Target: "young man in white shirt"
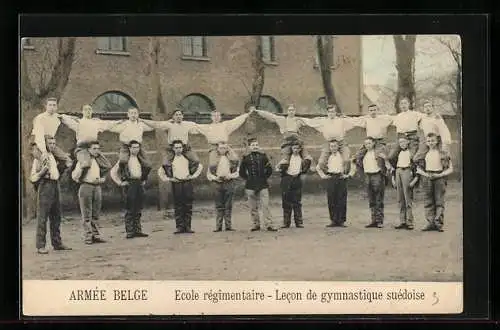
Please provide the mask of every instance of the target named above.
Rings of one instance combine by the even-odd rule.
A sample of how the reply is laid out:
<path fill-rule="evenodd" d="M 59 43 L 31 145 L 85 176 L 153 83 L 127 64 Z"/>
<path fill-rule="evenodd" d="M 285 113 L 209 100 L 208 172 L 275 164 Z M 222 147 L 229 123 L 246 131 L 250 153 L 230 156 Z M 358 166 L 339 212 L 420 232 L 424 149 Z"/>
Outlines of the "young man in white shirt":
<path fill-rule="evenodd" d="M 151 168 L 143 165 L 139 159 L 139 155 L 141 150 L 141 144 L 137 141 L 134 140 L 129 143 L 129 156 L 126 165 L 127 176 L 121 176 L 119 172 L 121 160 L 116 163 L 111 170 L 110 175 L 112 179 L 118 186 L 123 187 L 126 198 L 126 209 L 125 220 L 126 238 L 129 239 L 137 237 L 147 237 L 148 235 L 142 232 L 141 219 L 144 196 L 144 186 Z"/>
<path fill-rule="evenodd" d="M 325 162 L 323 163 L 318 162 L 316 170 L 319 176 L 326 181 L 327 200 L 330 219 L 330 223 L 325 227 L 346 227 L 347 201 L 347 185 L 346 180 L 354 175 L 355 168 L 350 163 L 345 161 L 344 157 L 341 153 L 340 148 L 341 142 L 333 140 L 329 142 L 329 155 Z"/>
<path fill-rule="evenodd" d="M 231 163 L 239 163 L 239 157 L 229 144 L 229 136 L 235 131 L 243 125 L 252 111 L 238 116 L 230 120 L 221 121 L 221 113 L 214 109 L 211 114 L 212 123 L 208 124 L 197 124 L 196 126 L 198 133 L 205 136 L 209 145 L 209 153 L 208 166 L 216 166 L 219 162 L 218 144 L 222 143 L 226 145 L 228 149 L 228 153 L 227 156 Z"/>
<path fill-rule="evenodd" d="M 167 139 L 166 157 L 163 162 L 163 164 L 169 164 L 173 159 L 175 155 L 173 148 L 173 142 L 180 140 L 184 145 L 183 149 L 184 155 L 188 160 L 198 164 L 200 161 L 196 153 L 191 148 L 189 144 L 189 134 L 201 134 L 197 124 L 194 122 L 183 120 L 183 113 L 181 109 L 176 109 L 171 120 L 163 121 L 142 120 L 145 124 L 150 126 L 153 129 L 166 130 L 168 134 Z"/>
<path fill-rule="evenodd" d="M 291 148 L 291 155 L 289 161 L 285 163 L 279 163 L 277 169 L 281 174 L 281 183 L 283 216 L 284 222 L 281 228 L 289 228 L 291 225 L 292 211 L 294 216 L 294 220 L 296 228 L 303 228 L 303 221 L 302 206 L 301 202 L 302 198 L 302 189 L 303 183 L 302 176 L 306 174 L 309 170 L 311 165 L 311 161 L 309 158 L 305 159 L 302 154 L 302 144 L 298 141 L 293 141 L 290 146 Z"/>
<path fill-rule="evenodd" d="M 160 167 L 158 171 L 158 175 L 161 180 L 165 182 L 171 182 L 174 202 L 174 209 L 176 225 L 177 230 L 173 234 L 194 233 L 191 226 L 192 218 L 192 212 L 194 197 L 194 193 L 192 180 L 196 179 L 201 174 L 203 167 L 199 161 L 195 172 L 191 174 L 190 170 L 194 167 L 189 163 L 193 163 L 185 157 L 184 144 L 182 140 L 176 140 L 172 142 L 172 147 L 174 152 L 174 156 L 171 163 L 171 170 L 165 170 L 165 167 Z"/>
<path fill-rule="evenodd" d="M 412 210 L 413 198 L 413 189 L 418 180 L 418 176 L 416 174 L 416 167 L 413 158 L 415 151 L 410 150 L 409 145 L 409 140 L 405 136 L 401 136 L 398 141 L 398 150 L 389 160 L 392 166 L 395 170 L 392 176 L 392 185 L 397 189 L 398 202 L 400 210 L 400 224 L 394 228 L 401 229 L 414 230 L 414 219 Z"/>
<path fill-rule="evenodd" d="M 433 133 L 429 133 L 426 139 L 429 150 L 423 155 L 423 161 L 417 166 L 417 172 L 422 179 L 423 183 L 424 197 L 425 213 L 428 224 L 422 231 L 443 231 L 445 203 L 445 197 L 447 182 L 447 177 L 453 172 L 453 168 L 450 155 L 447 150 L 443 150 L 439 139 L 437 135 Z"/>
<path fill-rule="evenodd" d="M 48 154 L 45 142 L 45 136 L 55 137 L 56 134 L 61 122 L 57 114 L 58 104 L 58 99 L 51 97 L 46 99 L 44 112 L 36 116 L 33 121 L 33 127 L 30 139 L 31 146 L 33 146 L 32 151 L 34 158 L 40 161 L 44 161 Z M 67 168 L 70 168 L 73 162 L 72 161 L 69 154 L 65 152 L 57 146 L 55 146 L 52 152 L 53 156 L 59 161 L 64 163 Z"/>
<path fill-rule="evenodd" d="M 423 116 L 421 112 L 410 109 L 410 100 L 406 97 L 402 97 L 399 102 L 399 107 L 401 112 L 396 115 L 392 117 L 393 119 L 392 125 L 396 127 L 398 139 L 401 137 L 405 137 L 409 141 L 408 148 L 414 156 L 418 150 L 419 144 L 419 138 L 418 133 L 420 122 Z M 389 153 L 388 158 L 394 158 L 395 154 L 399 153 L 400 149 L 397 141 L 394 146 Z"/>
<path fill-rule="evenodd" d="M 268 111 L 256 110 L 255 106 L 250 106 L 250 112 L 254 111 L 259 115 L 268 121 L 276 123 L 278 126 L 283 138 L 281 146 L 281 150 L 283 157 L 282 163 L 288 162 L 291 152 L 291 143 L 298 141 L 301 143 L 303 151 L 303 156 L 306 157 L 312 161 L 311 156 L 307 153 L 300 138 L 299 132 L 301 127 L 307 126 L 304 118 L 296 117 L 296 109 L 294 103 L 287 106 L 287 116 L 278 116 Z"/>
<path fill-rule="evenodd" d="M 380 114 L 377 104 L 370 104 L 368 108 L 369 115 L 353 118 L 356 126 L 365 128 L 367 138 L 371 138 L 375 144 L 374 148 L 378 154 L 384 154 L 387 158 L 386 142 L 387 128 L 391 125 L 393 120 L 390 115 Z M 355 158 L 358 162 L 362 161 L 366 151 L 365 145 L 363 144 L 356 154 Z"/>
<path fill-rule="evenodd" d="M 434 108 L 431 100 L 426 100 L 423 104 L 424 113 L 420 121 L 419 126 L 422 132 L 423 137 L 419 146 L 418 150 L 413 158 L 417 162 L 423 158 L 429 149 L 428 144 L 426 140 L 429 134 L 433 134 L 437 136 L 438 142 L 442 149 L 449 152 L 449 147 L 451 143 L 451 134 L 444 120 L 440 114 L 434 113 Z"/>
<path fill-rule="evenodd" d="M 219 160 L 217 164 L 209 166 L 207 172 L 207 179 L 215 184 L 216 188 L 215 196 L 216 218 L 216 228 L 214 232 L 222 232 L 223 222 L 224 219 L 225 229 L 227 231 L 233 231 L 232 224 L 232 218 L 233 198 L 235 185 L 235 181 L 239 176 L 239 166 L 238 162 L 231 162 L 229 158 L 230 153 L 228 144 L 224 142 L 220 142 L 217 147 L 217 157 Z"/>
<path fill-rule="evenodd" d="M 368 228 L 382 228 L 384 220 L 384 198 L 386 182 L 386 166 L 385 155 L 379 153 L 375 146 L 376 145 L 375 138 L 367 137 L 364 142 L 364 149 L 365 149 L 363 157 L 355 159 L 356 167 L 364 173 L 371 214 L 371 222 L 364 227 Z"/>
<path fill-rule="evenodd" d="M 92 159 L 95 159 L 101 168 L 109 170 L 112 166 L 108 159 L 100 153 L 95 157 L 91 157 L 89 153 L 89 143 L 98 140 L 98 134 L 105 131 L 110 131 L 115 126 L 124 122 L 124 120 L 115 121 L 101 120 L 97 118 L 92 118 L 93 110 L 90 105 L 87 104 L 82 106 L 82 118 L 71 116 L 64 114 L 59 115 L 60 121 L 76 133 L 76 146 L 74 153 L 76 159 L 84 169 L 90 167 Z"/>
<path fill-rule="evenodd" d="M 79 184 L 78 196 L 82 219 L 82 224 L 84 232 L 84 240 L 86 244 L 102 243 L 106 242 L 102 239 L 101 240 L 97 222 L 99 219 L 102 202 L 102 195 L 101 186 L 105 181 L 105 176 L 108 170 L 99 166 L 97 159 L 100 154 L 100 146 L 98 141 L 88 142 L 88 153 L 90 157 L 90 166 L 86 167 L 79 160 L 76 164 L 75 168 L 72 173 L 72 179 Z M 86 173 L 83 173 L 85 168 L 87 168 Z"/>
<path fill-rule="evenodd" d="M 50 232 L 51 242 L 54 250 L 71 250 L 71 248 L 63 245 L 60 232 L 61 216 L 60 191 L 59 184 L 60 172 L 58 168 L 58 163 L 53 153 L 56 148 L 56 142 L 53 137 L 46 135 L 44 138 L 44 145 L 46 146 L 45 157 L 41 160 L 34 158 L 31 172 L 30 181 L 37 186 L 37 198 L 36 202 L 37 210 L 37 222 L 36 245 L 38 254 L 47 254 L 46 243 L 47 225 L 47 221 L 50 220 Z"/>
<path fill-rule="evenodd" d="M 338 116 L 335 105 L 327 105 L 327 117 L 318 117 L 310 119 L 303 119 L 307 126 L 314 128 L 322 134 L 326 142 L 323 148 L 318 161 L 318 166 L 323 168 L 331 152 L 330 141 L 336 141 L 340 152 L 345 162 L 350 162 L 350 150 L 345 140 L 345 136 L 348 131 L 354 128 L 356 123 L 358 122 L 357 119 L 344 116 Z"/>
<path fill-rule="evenodd" d="M 139 117 L 139 110 L 134 107 L 129 108 L 127 113 L 128 119 L 110 128 L 109 130 L 119 134 L 119 141 L 122 143 L 119 151 L 119 157 L 118 174 L 124 179 L 128 176 L 127 167 L 130 155 L 130 144 L 132 140 L 140 144 L 139 153 L 137 154 L 137 158 L 143 168 L 147 169 L 148 174 L 152 167 L 151 163 L 147 157 L 145 151 L 142 146 L 143 142 L 143 134 L 154 130 L 153 128 L 145 124 Z"/>

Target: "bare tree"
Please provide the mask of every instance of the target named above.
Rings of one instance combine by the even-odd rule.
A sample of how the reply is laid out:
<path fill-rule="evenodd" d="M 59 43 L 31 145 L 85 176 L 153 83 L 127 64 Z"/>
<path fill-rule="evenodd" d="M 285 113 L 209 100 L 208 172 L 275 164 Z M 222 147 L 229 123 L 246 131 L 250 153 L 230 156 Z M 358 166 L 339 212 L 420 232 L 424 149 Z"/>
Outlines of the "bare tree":
<path fill-rule="evenodd" d="M 336 104 L 337 108 L 337 112 L 342 112 L 342 110 L 338 104 L 337 104 L 334 90 L 332 82 L 332 71 L 334 67 L 333 61 L 334 53 L 333 35 L 329 35 L 323 36 L 319 35 L 316 37 L 316 41 L 319 66 L 324 93 L 328 104 Z"/>
<path fill-rule="evenodd" d="M 410 99 L 410 106 L 413 107 L 415 100 L 415 49 L 416 35 L 394 35 L 393 37 L 396 53 L 396 66 L 398 77 L 398 86 L 395 103 L 396 112 L 400 113 L 399 105 L 399 101 L 402 97 L 406 97 Z"/>
<path fill-rule="evenodd" d="M 31 135 L 32 123 L 35 116 L 42 111 L 44 100 L 47 96 L 61 97 L 68 82 L 72 67 L 75 55 L 75 50 L 76 38 L 72 37 L 70 38 L 57 38 L 55 45 L 51 43 L 46 44 L 45 47 L 41 46 L 39 50 L 43 57 L 32 58 L 28 58 L 27 50 L 21 49 L 20 58 L 20 74 L 21 84 L 20 89 L 22 120 L 21 126 L 22 138 L 21 152 L 22 162 L 21 169 L 23 173 L 22 177 L 23 205 L 24 217 L 31 218 L 35 213 L 35 196 L 33 188 L 29 181 L 32 157 L 31 156 L 31 148 L 29 144 L 29 136 Z"/>

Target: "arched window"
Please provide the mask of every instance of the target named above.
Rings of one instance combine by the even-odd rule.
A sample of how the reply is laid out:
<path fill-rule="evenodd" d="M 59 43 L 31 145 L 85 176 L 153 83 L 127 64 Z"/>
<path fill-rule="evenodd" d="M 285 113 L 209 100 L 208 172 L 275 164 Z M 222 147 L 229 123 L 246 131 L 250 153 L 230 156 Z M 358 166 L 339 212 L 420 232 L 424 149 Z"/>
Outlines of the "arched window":
<path fill-rule="evenodd" d="M 94 101 L 92 105 L 94 112 L 127 112 L 130 107 L 137 107 L 136 102 L 128 95 L 122 92 L 118 91 L 109 91 L 98 96 Z"/>
<path fill-rule="evenodd" d="M 259 108 L 273 113 L 281 113 L 283 112 L 282 108 L 280 104 L 276 99 L 271 96 L 267 95 L 263 95 L 260 97 L 259 104 Z"/>
<path fill-rule="evenodd" d="M 204 114 L 212 112 L 215 108 L 214 103 L 206 96 L 202 94 L 194 93 L 188 95 L 181 100 L 180 105 L 184 112 L 188 113 L 197 114 Z"/>
<path fill-rule="evenodd" d="M 322 113 L 326 112 L 327 104 L 327 102 L 326 97 L 321 97 L 317 99 L 315 103 L 315 108 L 317 112 L 321 112 Z"/>

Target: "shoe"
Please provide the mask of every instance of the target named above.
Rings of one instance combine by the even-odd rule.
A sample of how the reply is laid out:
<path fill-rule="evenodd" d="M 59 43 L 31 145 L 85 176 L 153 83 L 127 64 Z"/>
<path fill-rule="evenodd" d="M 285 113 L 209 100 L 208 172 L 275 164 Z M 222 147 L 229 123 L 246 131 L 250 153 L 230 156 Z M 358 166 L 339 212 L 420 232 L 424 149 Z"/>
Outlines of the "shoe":
<path fill-rule="evenodd" d="M 235 229 L 231 228 L 226 228 L 225 231 L 235 231 Z"/>
<path fill-rule="evenodd" d="M 217 229 L 213 230 L 213 232 L 220 232 L 223 230 L 221 229 Z M 227 229 L 226 228 L 226 230 L 227 230 Z"/>
<path fill-rule="evenodd" d="M 275 232 L 278 230 L 270 226 L 268 228 L 267 226 L 267 231 Z"/>
<path fill-rule="evenodd" d="M 179 229 L 175 231 L 174 234 L 180 234 L 184 233 L 184 230 Z"/>
<path fill-rule="evenodd" d="M 299 224 L 294 227 L 298 228 L 303 228 L 305 227 L 301 224 Z"/>
<path fill-rule="evenodd" d="M 329 224 L 324 227 L 333 228 L 331 227 L 335 227 L 337 226 L 333 223 L 331 223 Z"/>
<path fill-rule="evenodd" d="M 432 225 L 427 225 L 426 227 L 421 230 L 422 231 L 426 232 L 427 231 L 434 231 L 437 229 Z"/>
<path fill-rule="evenodd" d="M 38 250 L 37 248 L 37 253 L 40 254 L 47 254 L 49 253 L 47 249 L 45 248 L 39 248 Z"/>
<path fill-rule="evenodd" d="M 260 229 L 260 225 L 259 227 L 255 227 L 251 228 L 252 233 L 253 232 L 256 231 L 260 231 L 261 227 Z"/>
<path fill-rule="evenodd" d="M 348 226 L 343 223 L 341 224 L 336 224 L 333 226 L 338 227 L 344 228 Z"/>
<path fill-rule="evenodd" d="M 440 227 L 439 226 L 436 230 L 439 232 L 444 232 L 444 230 Z"/>
<path fill-rule="evenodd" d="M 90 240 L 85 240 L 84 243 L 88 245 L 92 245 L 94 243 L 92 239 Z"/>
<path fill-rule="evenodd" d="M 399 225 L 394 227 L 394 229 L 407 229 L 408 225 L 407 227 L 406 223 L 403 223 Z"/>
<path fill-rule="evenodd" d="M 378 228 L 384 228 L 384 225 L 381 223 L 377 223 L 375 227 Z"/>
<path fill-rule="evenodd" d="M 283 225 L 279 228 L 284 228 L 282 229 L 286 228 L 290 228 L 290 225 Z"/>
<path fill-rule="evenodd" d="M 91 242 L 94 243 L 105 243 L 108 242 L 98 237 L 94 237 Z"/>
<path fill-rule="evenodd" d="M 73 249 L 62 244 L 60 245 L 56 246 L 55 245 L 54 250 L 62 251 L 60 250 L 71 250 Z"/>
<path fill-rule="evenodd" d="M 375 228 L 379 225 L 376 223 L 371 223 L 367 225 L 365 225 L 365 228 Z"/>
<path fill-rule="evenodd" d="M 127 233 L 126 235 L 126 239 L 131 239 L 135 237 L 135 234 L 133 233 Z"/>
<path fill-rule="evenodd" d="M 136 233 L 135 232 L 134 237 L 147 237 L 150 235 L 140 232 Z"/>
<path fill-rule="evenodd" d="M 414 226 L 412 225 L 407 225 L 406 228 L 408 230 L 413 230 L 414 228 Z"/>
<path fill-rule="evenodd" d="M 188 229 L 184 232 L 187 233 L 194 233 L 196 232 L 191 229 Z"/>

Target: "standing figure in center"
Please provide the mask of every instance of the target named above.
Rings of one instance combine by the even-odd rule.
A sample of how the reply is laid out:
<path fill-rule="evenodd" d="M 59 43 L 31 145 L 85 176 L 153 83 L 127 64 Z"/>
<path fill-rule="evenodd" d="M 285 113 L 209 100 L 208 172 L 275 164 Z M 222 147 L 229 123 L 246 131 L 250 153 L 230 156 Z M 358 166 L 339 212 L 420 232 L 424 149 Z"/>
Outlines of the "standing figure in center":
<path fill-rule="evenodd" d="M 235 185 L 235 181 L 239 176 L 239 162 L 234 163 L 230 162 L 229 157 L 230 152 L 227 143 L 222 142 L 218 144 L 216 152 L 219 159 L 218 163 L 215 165 L 209 165 L 207 172 L 207 179 L 216 185 L 215 203 L 216 209 L 216 228 L 213 232 L 218 232 L 222 231 L 223 219 L 225 223 L 225 231 L 233 231 L 231 219 L 232 215 L 233 197 Z"/>
<path fill-rule="evenodd" d="M 289 228 L 291 224 L 292 211 L 294 215 L 294 220 L 296 228 L 303 228 L 303 223 L 302 206 L 301 202 L 302 198 L 302 191 L 303 181 L 301 176 L 306 174 L 309 170 L 311 165 L 311 159 L 305 159 L 302 154 L 302 144 L 298 141 L 293 141 L 291 144 L 291 154 L 289 162 L 278 164 L 277 169 L 281 174 L 282 205 L 284 222 L 282 228 Z"/>
<path fill-rule="evenodd" d="M 268 157 L 264 152 L 260 151 L 259 142 L 254 138 L 247 139 L 250 153 L 244 156 L 240 165 L 239 176 L 246 180 L 245 191 L 247 196 L 253 224 L 251 231 L 257 231 L 261 229 L 260 225 L 259 208 L 259 204 L 261 207 L 263 212 L 265 228 L 269 231 L 277 231 L 273 226 L 272 217 L 269 206 L 269 189 L 268 178 L 272 175 L 273 169 Z"/>
<path fill-rule="evenodd" d="M 303 157 L 312 160 L 312 157 L 307 153 L 299 136 L 299 132 L 300 128 L 306 125 L 304 118 L 298 117 L 295 116 L 296 110 L 294 105 L 290 104 L 287 109 L 287 116 L 285 117 L 276 115 L 270 112 L 261 110 L 256 110 L 254 105 L 250 107 L 250 112 L 256 111 L 255 112 L 265 119 L 277 124 L 283 137 L 281 148 L 283 158 L 281 162 L 286 163 L 289 161 L 291 152 L 291 143 L 298 141 L 301 143 Z"/>

